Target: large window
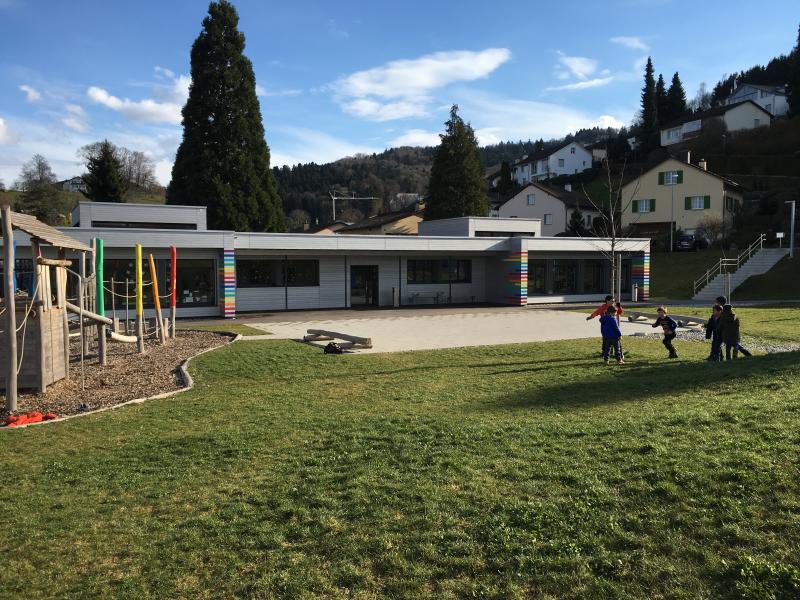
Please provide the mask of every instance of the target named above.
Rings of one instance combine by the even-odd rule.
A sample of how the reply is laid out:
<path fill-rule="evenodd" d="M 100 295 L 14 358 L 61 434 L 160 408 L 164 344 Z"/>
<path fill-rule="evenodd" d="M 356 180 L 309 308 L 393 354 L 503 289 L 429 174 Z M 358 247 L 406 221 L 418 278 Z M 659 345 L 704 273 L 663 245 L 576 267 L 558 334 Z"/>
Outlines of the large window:
<path fill-rule="evenodd" d="M 584 262 L 583 283 L 583 293 L 599 293 L 604 291 L 603 280 L 604 266 L 605 262 L 602 260 L 587 260 Z"/>
<path fill-rule="evenodd" d="M 178 307 L 203 306 L 214 306 L 216 302 L 216 292 L 218 277 L 213 259 L 183 259 L 179 258 L 177 262 L 176 289 L 176 303 Z M 104 261 L 104 276 L 106 291 L 105 305 L 108 311 L 114 306 L 118 311 L 125 308 L 126 300 L 124 296 L 135 296 L 135 259 L 108 259 Z M 170 303 L 169 296 L 171 292 L 171 261 L 167 259 L 157 259 L 155 263 L 162 308 Z M 150 308 L 154 307 L 152 285 L 143 285 L 143 306 Z M 146 258 L 143 262 L 143 281 L 147 284 L 151 279 L 149 266 Z M 130 309 L 135 303 L 135 298 L 131 297 L 126 299 Z M 109 291 L 112 287 L 112 278 L 114 291 L 119 295 L 112 299 Z"/>
<path fill-rule="evenodd" d="M 262 287 L 312 287 L 319 286 L 319 260 L 249 259 L 240 259 L 236 261 L 237 281 L 237 287 L 245 288 Z"/>
<path fill-rule="evenodd" d="M 553 262 L 553 293 L 558 295 L 569 294 L 573 294 L 577 292 L 577 260 L 554 259 Z"/>
<path fill-rule="evenodd" d="M 546 260 L 542 259 L 536 259 L 528 261 L 528 295 L 543 295 L 547 293 L 546 286 Z"/>
<path fill-rule="evenodd" d="M 467 259 L 409 259 L 407 263 L 407 284 L 436 284 L 459 283 L 471 283 L 471 260 Z"/>

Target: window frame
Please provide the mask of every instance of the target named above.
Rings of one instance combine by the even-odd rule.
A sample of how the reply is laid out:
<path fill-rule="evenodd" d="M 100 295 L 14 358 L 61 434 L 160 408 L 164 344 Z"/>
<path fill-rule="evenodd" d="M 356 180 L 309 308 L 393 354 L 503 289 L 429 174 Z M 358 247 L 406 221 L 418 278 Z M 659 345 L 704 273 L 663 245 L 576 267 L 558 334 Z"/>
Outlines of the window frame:
<path fill-rule="evenodd" d="M 552 225 L 553 223 L 553 214 L 549 213 L 545 213 L 543 219 L 543 224 L 546 225 Z"/>

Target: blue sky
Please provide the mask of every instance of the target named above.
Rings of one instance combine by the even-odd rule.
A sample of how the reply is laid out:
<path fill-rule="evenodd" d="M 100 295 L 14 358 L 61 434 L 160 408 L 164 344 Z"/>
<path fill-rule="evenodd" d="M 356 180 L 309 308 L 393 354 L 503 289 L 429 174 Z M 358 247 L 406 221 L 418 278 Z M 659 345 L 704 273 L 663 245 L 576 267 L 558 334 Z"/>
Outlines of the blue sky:
<path fill-rule="evenodd" d="M 247 42 L 246 53 L 254 65 L 265 128 L 273 165 L 329 161 L 358 152 L 371 152 L 402 144 L 436 144 L 451 103 L 459 103 L 462 116 L 473 124 L 480 142 L 558 137 L 583 126 L 629 124 L 637 109 L 643 62 L 648 54 L 667 80 L 677 69 L 691 98 L 702 81 L 711 87 L 723 74 L 764 63 L 795 44 L 800 8 L 796 0 L 772 0 L 767 11 L 744 1 L 629 0 L 538 2 L 415 2 L 269 2 L 241 0 L 235 2 Z M 8 186 L 17 178 L 21 165 L 37 152 L 47 157 L 60 179 L 83 172 L 75 151 L 82 145 L 105 138 L 153 157 L 161 184 L 168 183 L 174 152 L 181 139 L 180 112 L 189 86 L 189 50 L 208 8 L 208 1 L 0 0 L 0 177 Z"/>

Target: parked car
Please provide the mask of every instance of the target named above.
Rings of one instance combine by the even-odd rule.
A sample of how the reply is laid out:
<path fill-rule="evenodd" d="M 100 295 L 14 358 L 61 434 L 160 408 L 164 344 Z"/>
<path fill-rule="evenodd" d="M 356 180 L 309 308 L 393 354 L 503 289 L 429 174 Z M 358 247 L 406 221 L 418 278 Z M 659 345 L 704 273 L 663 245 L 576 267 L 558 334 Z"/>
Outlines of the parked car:
<path fill-rule="evenodd" d="M 681 251 L 697 251 L 706 249 L 711 246 L 711 241 L 707 235 L 701 232 L 697 232 L 693 234 L 684 234 L 679 236 L 676 242 L 676 250 Z"/>

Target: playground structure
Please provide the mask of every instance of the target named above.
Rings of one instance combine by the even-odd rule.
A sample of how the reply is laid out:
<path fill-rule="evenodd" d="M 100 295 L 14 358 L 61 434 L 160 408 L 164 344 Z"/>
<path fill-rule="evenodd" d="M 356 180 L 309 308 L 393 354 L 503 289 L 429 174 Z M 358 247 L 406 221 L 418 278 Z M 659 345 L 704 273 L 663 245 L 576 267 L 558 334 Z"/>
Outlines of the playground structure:
<path fill-rule="evenodd" d="M 0 316 L 5 316 L 0 334 L 0 385 L 5 391 L 5 407 L 8 412 L 16 411 L 18 388 L 32 389 L 44 394 L 48 385 L 70 377 L 70 338 L 79 338 L 79 354 L 82 388 L 84 380 L 83 366 L 93 341 L 96 346 L 98 362 L 102 365 L 107 364 L 107 341 L 137 344 L 138 353 L 145 353 L 145 338 L 154 337 L 162 344 L 175 337 L 177 251 L 171 247 L 170 292 L 160 297 L 153 256 L 149 255 L 150 281 L 143 281 L 141 244 L 135 247 L 135 266 L 134 295 L 130 294 L 130 282 L 125 281 L 125 293 L 118 293 L 118 282 L 104 280 L 104 245 L 102 239 L 94 238 L 90 246 L 69 236 L 29 215 L 13 212 L 6 205 L 2 210 L 4 297 L 0 306 Z M 14 230 L 20 230 L 30 237 L 32 265 L 32 292 L 17 290 L 17 281 Z M 156 318 L 150 321 L 144 319 L 144 289 L 151 285 Z M 169 298 L 171 311 L 170 319 L 162 319 L 161 312 L 161 298 Z M 123 298 L 126 307 L 124 324 L 117 316 L 116 298 Z M 74 260 L 67 259 L 67 251 L 77 255 L 78 271 L 71 270 Z M 106 294 L 112 299 L 112 319 L 106 313 Z M 132 299 L 135 307 L 135 321 L 131 324 L 128 309 Z M 45 256 L 44 247 L 56 248 L 57 258 Z M 68 298 L 68 289 L 74 289 L 75 298 Z"/>

